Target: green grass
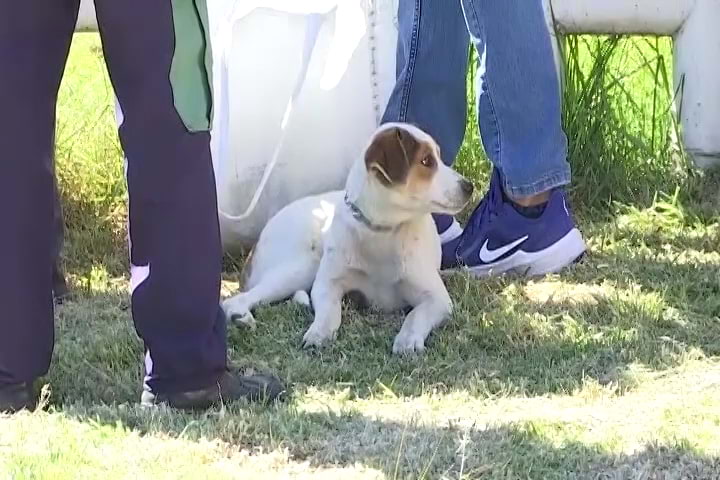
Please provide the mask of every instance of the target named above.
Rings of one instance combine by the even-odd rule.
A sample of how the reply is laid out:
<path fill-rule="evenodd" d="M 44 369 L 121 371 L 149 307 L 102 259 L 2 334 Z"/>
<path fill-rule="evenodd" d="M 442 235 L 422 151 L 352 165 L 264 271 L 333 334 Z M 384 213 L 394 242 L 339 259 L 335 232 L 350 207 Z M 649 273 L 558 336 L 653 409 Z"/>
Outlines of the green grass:
<path fill-rule="evenodd" d="M 194 416 L 165 410 L 145 411 L 136 406 L 141 378 L 141 345 L 133 330 L 126 291 L 125 200 L 121 153 L 115 135 L 110 92 L 95 34 L 77 35 L 61 96 L 58 133 L 58 165 L 69 232 L 66 262 L 77 297 L 57 310 L 57 350 L 46 383 L 47 410 L 0 418 L 0 478 L 224 478 L 541 479 L 720 478 L 720 177 L 691 171 L 682 152 L 672 141 L 675 124 L 666 112 L 672 95 L 665 83 L 669 44 L 641 39 L 567 38 L 565 118 L 575 174 L 573 199 L 590 248 L 589 258 L 560 275 L 532 280 L 512 277 L 478 281 L 457 273 L 447 279 L 457 306 L 453 320 L 430 338 L 428 353 L 418 358 L 396 358 L 390 354 L 392 338 L 403 319 L 346 311 L 338 342 L 316 353 L 300 350 L 301 337 L 311 318 L 306 310 L 285 304 L 259 310 L 256 330 L 230 329 L 230 358 L 241 368 L 275 371 L 293 386 L 294 394 L 288 404 L 266 408 L 237 405 Z M 459 166 L 483 187 L 488 171 L 471 118 Z M 234 291 L 237 271 L 228 269 L 223 292 Z"/>

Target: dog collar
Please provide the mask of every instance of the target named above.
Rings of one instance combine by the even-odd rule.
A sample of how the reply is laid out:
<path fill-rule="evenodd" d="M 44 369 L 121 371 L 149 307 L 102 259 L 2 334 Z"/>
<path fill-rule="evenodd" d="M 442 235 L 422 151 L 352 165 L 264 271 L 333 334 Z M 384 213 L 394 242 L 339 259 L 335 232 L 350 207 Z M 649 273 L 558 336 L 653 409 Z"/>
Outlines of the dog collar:
<path fill-rule="evenodd" d="M 358 206 L 351 202 L 346 194 L 344 199 L 345 203 L 349 208 L 354 219 L 363 224 L 369 229 L 374 232 L 380 233 L 393 231 L 395 228 L 394 226 L 390 226 L 380 225 L 375 224 L 369 219 L 367 217 Z"/>

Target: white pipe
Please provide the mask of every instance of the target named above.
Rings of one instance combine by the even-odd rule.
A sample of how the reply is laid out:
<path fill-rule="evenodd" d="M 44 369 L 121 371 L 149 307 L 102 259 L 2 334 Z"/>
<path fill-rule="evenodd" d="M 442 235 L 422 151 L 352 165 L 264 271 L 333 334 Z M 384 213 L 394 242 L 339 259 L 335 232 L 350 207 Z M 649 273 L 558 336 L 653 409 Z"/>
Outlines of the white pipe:
<path fill-rule="evenodd" d="M 563 33 L 589 33 L 606 34 L 610 33 L 625 34 L 642 34 L 673 35 L 679 30 L 693 9 L 696 0 L 552 0 L 552 8 L 556 24 Z"/>
<path fill-rule="evenodd" d="M 692 155 L 696 166 L 704 168 L 720 164 L 720 68 L 720 0 L 604 0 L 550 0 L 545 0 L 546 10 L 551 31 L 555 28 L 562 33 L 631 34 L 670 35 L 674 37 L 674 76 L 677 95 L 676 108 L 680 113 L 683 141 L 686 151 Z"/>

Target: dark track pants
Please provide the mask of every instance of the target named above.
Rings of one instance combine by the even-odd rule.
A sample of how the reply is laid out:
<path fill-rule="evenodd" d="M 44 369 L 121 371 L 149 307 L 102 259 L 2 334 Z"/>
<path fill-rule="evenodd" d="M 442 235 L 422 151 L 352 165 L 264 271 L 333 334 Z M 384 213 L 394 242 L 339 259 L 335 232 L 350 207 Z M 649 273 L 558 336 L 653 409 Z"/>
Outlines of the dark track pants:
<path fill-rule="evenodd" d="M 133 277 L 132 310 L 135 326 L 146 347 L 146 383 L 153 391 L 168 392 L 198 389 L 212 384 L 226 367 L 226 327 L 219 306 L 221 248 L 208 131 L 210 112 L 206 62 L 210 55 L 204 40 L 200 0 L 95 0 L 105 58 L 124 119 L 118 131 L 127 160 L 127 177 L 130 200 L 130 251 Z M 54 342 L 52 274 L 55 251 L 53 164 L 53 137 L 57 94 L 76 21 L 79 0 L 0 0 L 0 383 L 27 382 L 48 372 Z M 199 79 L 206 82 L 193 91 L 191 83 Z M 182 18 L 177 9 L 193 14 Z"/>

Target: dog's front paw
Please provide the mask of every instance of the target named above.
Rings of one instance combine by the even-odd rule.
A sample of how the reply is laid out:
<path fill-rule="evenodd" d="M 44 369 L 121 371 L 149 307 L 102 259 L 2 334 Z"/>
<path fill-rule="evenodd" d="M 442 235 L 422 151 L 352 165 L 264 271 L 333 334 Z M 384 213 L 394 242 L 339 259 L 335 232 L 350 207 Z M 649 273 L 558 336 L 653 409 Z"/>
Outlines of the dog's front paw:
<path fill-rule="evenodd" d="M 336 332 L 329 330 L 326 326 L 320 325 L 316 322 L 313 323 L 303 337 L 303 348 L 319 347 L 331 340 L 334 339 Z"/>
<path fill-rule="evenodd" d="M 422 353 L 425 349 L 425 337 L 424 335 L 412 332 L 405 332 L 401 331 L 395 338 L 393 348 L 393 353 L 398 354 Z"/>
<path fill-rule="evenodd" d="M 242 300 L 242 294 L 229 299 L 222 303 L 222 307 L 228 321 L 237 325 L 243 325 L 254 329 L 256 326 L 256 321 L 252 313 Z"/>

